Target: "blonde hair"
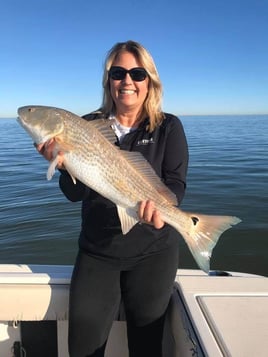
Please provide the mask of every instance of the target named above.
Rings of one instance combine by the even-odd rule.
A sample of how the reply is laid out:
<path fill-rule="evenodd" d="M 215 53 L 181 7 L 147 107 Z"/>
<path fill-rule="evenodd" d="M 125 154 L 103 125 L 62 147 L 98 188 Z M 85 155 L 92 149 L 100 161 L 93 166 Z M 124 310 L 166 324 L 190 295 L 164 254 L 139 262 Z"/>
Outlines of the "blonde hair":
<path fill-rule="evenodd" d="M 109 114 L 115 111 L 115 105 L 110 92 L 109 76 L 108 73 L 116 57 L 122 52 L 128 52 L 134 55 L 136 59 L 140 62 L 141 66 L 147 71 L 149 79 L 148 86 L 148 93 L 144 103 L 142 112 L 141 112 L 139 120 L 142 121 L 147 117 L 149 118 L 149 132 L 153 131 L 162 121 L 164 118 L 164 114 L 161 108 L 162 96 L 162 85 L 153 59 L 149 52 L 139 43 L 132 41 L 127 41 L 125 42 L 121 42 L 114 45 L 107 54 L 104 66 L 103 83 L 103 97 L 101 111 L 106 114 Z"/>

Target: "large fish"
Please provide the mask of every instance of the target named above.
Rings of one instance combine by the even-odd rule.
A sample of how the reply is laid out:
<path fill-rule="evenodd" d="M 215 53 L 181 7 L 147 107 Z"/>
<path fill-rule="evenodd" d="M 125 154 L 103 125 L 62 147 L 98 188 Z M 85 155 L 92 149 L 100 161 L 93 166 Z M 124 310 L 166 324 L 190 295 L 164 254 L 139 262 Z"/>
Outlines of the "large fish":
<path fill-rule="evenodd" d="M 202 270 L 208 273 L 210 257 L 220 235 L 232 226 L 240 222 L 240 218 L 229 216 L 212 216 L 195 213 L 185 212 L 176 207 L 177 202 L 175 196 L 163 183 L 149 164 L 140 153 L 120 150 L 114 145 L 115 135 L 110 126 L 112 122 L 106 119 L 87 121 L 72 113 L 58 108 L 39 106 L 26 106 L 18 109 L 18 120 L 32 138 L 36 144 L 44 143 L 53 138 L 56 142 L 54 156 L 48 168 L 47 176 L 48 180 L 53 176 L 58 160 L 57 155 L 59 151 L 64 152 L 63 163 L 75 183 L 77 179 L 115 203 L 117 207 L 123 234 L 127 233 L 139 220 L 137 213 L 137 207 L 142 200 L 153 200 L 156 208 L 160 212 L 164 221 L 174 227 L 184 238 L 197 263 Z"/>

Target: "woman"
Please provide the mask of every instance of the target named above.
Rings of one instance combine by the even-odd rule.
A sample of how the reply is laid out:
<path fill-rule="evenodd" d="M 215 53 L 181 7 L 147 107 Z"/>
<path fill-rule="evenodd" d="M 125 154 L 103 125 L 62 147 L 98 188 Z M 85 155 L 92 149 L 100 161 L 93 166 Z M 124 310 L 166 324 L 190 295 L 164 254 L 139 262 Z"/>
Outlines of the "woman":
<path fill-rule="evenodd" d="M 137 224 L 123 237 L 116 207 L 113 203 L 79 182 L 75 186 L 67 172 L 61 169 L 60 188 L 70 201 L 82 201 L 82 227 L 79 239 L 79 250 L 72 277 L 70 292 L 69 335 L 69 352 L 71 357 L 104 356 L 105 346 L 113 321 L 116 318 L 121 299 L 124 304 L 127 323 L 129 357 L 162 357 L 162 338 L 165 312 L 168 305 L 178 264 L 178 233 L 170 226 L 164 223 L 159 212 L 155 210 L 153 201 L 140 202 L 139 210 L 140 224 Z M 129 41 L 115 45 L 106 57 L 103 81 L 104 94 L 101 109 L 84 117 L 87 121 L 101 118 L 114 119 L 111 123 L 117 139 L 116 144 L 123 150 L 141 152 L 164 182 L 175 194 L 180 204 L 184 195 L 188 160 L 187 144 L 182 126 L 178 118 L 161 110 L 162 88 L 154 62 L 147 50 L 137 42 Z M 49 160 L 53 144 L 39 149 Z"/>

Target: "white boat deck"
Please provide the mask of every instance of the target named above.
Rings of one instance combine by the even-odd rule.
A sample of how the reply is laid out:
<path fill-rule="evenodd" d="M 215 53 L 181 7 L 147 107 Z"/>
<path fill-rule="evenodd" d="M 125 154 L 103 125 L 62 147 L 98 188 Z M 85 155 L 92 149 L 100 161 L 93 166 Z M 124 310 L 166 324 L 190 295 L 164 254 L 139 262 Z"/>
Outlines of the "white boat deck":
<path fill-rule="evenodd" d="M 223 277 L 199 275 L 189 273 L 185 276 L 185 271 L 181 273 L 179 270 L 176 281 L 178 289 L 186 308 L 188 314 L 205 355 L 214 357 L 221 356 L 254 357 L 252 356 L 264 357 L 268 357 L 268 278 L 256 276 L 239 274 L 233 273 L 233 276 Z"/>
<path fill-rule="evenodd" d="M 268 357 L 268 278 L 253 275 L 234 273 L 230 276 L 208 276 L 201 271 L 191 270 L 178 270 L 174 288 L 174 292 L 169 308 L 166 323 L 164 343 L 165 357 L 207 356 L 212 357 L 232 356 L 236 357 Z M 21 321 L 32 321 L 55 320 L 57 325 L 57 357 L 67 357 L 68 302 L 69 284 L 72 270 L 72 266 L 12 265 L 0 265 L 0 357 L 13 357 L 14 343 L 23 340 L 20 329 Z M 125 321 L 115 321 L 107 346 L 106 357 L 128 357 Z"/>

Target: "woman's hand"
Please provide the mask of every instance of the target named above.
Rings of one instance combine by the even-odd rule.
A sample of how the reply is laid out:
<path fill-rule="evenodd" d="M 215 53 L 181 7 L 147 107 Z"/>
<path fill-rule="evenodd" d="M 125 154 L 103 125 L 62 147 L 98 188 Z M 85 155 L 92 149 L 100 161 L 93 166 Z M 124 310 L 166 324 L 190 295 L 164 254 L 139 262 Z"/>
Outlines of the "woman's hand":
<path fill-rule="evenodd" d="M 139 208 L 138 213 L 140 220 L 145 222 L 146 223 L 154 225 L 155 229 L 160 229 L 164 226 L 164 222 L 161 217 L 161 215 L 159 211 L 155 209 L 155 205 L 153 201 L 149 200 L 147 201 L 142 201 L 140 204 Z"/>
<path fill-rule="evenodd" d="M 53 160 L 55 156 L 54 155 L 55 147 L 56 143 L 54 139 L 51 139 L 46 142 L 41 144 L 34 144 L 34 145 L 39 153 L 47 160 L 49 161 Z M 64 160 L 64 156 L 63 152 L 58 152 L 57 154 L 58 160 L 57 167 L 61 169 L 64 169 L 63 160 Z"/>

